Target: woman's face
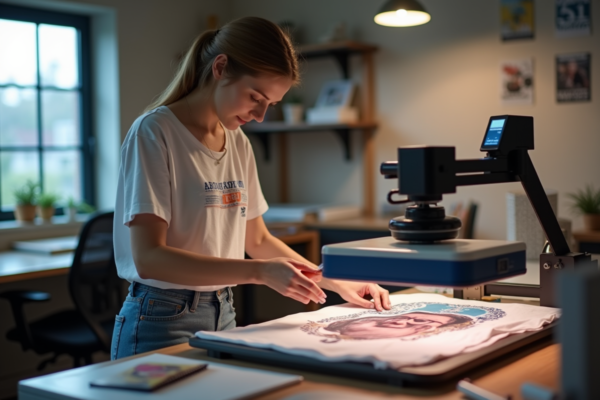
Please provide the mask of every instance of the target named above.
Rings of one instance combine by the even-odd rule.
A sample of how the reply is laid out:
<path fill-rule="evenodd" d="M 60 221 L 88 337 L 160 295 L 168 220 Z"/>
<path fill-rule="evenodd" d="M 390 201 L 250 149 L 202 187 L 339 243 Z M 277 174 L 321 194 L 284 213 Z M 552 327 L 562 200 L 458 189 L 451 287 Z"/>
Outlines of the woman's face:
<path fill-rule="evenodd" d="M 233 83 L 222 75 L 216 79 L 216 85 L 214 95 L 214 102 L 217 115 L 222 124 L 229 130 L 235 130 L 241 125 L 252 120 L 262 122 L 268 107 L 273 105 L 280 101 L 292 85 L 292 79 L 286 76 L 267 74 L 263 74 L 256 77 L 245 75 Z"/>

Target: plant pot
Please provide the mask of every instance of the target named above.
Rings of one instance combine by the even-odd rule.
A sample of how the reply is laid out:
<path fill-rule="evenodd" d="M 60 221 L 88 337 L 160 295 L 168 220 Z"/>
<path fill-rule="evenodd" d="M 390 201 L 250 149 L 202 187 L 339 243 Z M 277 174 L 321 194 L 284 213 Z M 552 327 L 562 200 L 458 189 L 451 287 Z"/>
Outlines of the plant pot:
<path fill-rule="evenodd" d="M 298 124 L 302 122 L 303 118 L 304 111 L 304 107 L 302 104 L 288 103 L 283 105 L 283 109 L 284 121 L 288 124 Z"/>
<path fill-rule="evenodd" d="M 600 214 L 584 214 L 583 217 L 585 230 L 590 231 L 600 231 Z"/>
<path fill-rule="evenodd" d="M 68 209 L 67 207 L 68 217 L 68 221 L 71 222 L 75 222 L 76 220 L 77 208 L 73 207 L 69 207 Z"/>
<path fill-rule="evenodd" d="M 40 216 L 44 223 L 51 223 L 53 215 L 54 215 L 55 209 L 54 207 L 38 207 L 38 215 Z"/>
<path fill-rule="evenodd" d="M 20 204 L 15 207 L 14 212 L 16 220 L 22 223 L 33 223 L 35 219 L 36 211 L 36 206 L 29 204 Z"/>

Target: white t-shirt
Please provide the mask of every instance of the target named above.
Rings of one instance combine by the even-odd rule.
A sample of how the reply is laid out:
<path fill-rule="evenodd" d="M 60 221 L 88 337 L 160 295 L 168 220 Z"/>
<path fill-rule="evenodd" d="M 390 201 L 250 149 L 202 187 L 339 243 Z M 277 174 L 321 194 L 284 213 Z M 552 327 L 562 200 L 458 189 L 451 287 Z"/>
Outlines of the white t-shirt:
<path fill-rule="evenodd" d="M 490 303 L 449 298 L 436 294 L 401 294 L 390 296 L 393 309 L 380 312 L 358 308 L 349 304 L 324 308 L 313 312 L 297 314 L 260 324 L 219 332 L 200 331 L 195 334 L 199 338 L 246 345 L 259 348 L 269 348 L 285 353 L 309 357 L 324 361 L 350 361 L 371 363 L 376 368 L 398 368 L 428 364 L 440 359 L 480 349 L 512 334 L 539 330 L 560 316 L 560 310 L 554 308 L 517 304 Z"/>
<path fill-rule="evenodd" d="M 261 190 L 253 152 L 249 140 L 239 128 L 234 131 L 225 130 L 226 138 L 226 153 L 218 165 L 211 155 L 218 159 L 224 152 L 212 152 L 197 139 L 188 130 L 166 106 L 162 106 L 139 117 L 132 125 L 122 145 L 114 224 L 114 239 L 115 257 L 119 276 L 124 279 L 166 289 L 187 289 L 199 291 L 213 291 L 226 286 L 196 286 L 182 285 L 150 279 L 140 279 L 132 257 L 129 224 L 137 214 L 147 213 L 156 215 L 168 223 L 167 245 L 202 255 L 233 259 L 243 259 L 246 227 L 246 222 L 262 215 L 268 207 Z"/>

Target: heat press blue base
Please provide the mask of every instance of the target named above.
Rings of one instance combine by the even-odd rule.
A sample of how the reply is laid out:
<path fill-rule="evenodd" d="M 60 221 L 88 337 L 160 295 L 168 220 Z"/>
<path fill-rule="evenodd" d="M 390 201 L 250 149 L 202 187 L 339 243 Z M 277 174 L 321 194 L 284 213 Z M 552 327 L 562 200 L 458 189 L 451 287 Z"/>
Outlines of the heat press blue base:
<path fill-rule="evenodd" d="M 351 256 L 330 254 L 323 254 L 323 276 L 327 278 L 374 282 L 386 284 L 402 284 L 449 287 L 468 287 L 508 278 L 526 273 L 526 259 L 525 250 L 511 253 L 468 261 L 456 261 L 411 259 Z"/>

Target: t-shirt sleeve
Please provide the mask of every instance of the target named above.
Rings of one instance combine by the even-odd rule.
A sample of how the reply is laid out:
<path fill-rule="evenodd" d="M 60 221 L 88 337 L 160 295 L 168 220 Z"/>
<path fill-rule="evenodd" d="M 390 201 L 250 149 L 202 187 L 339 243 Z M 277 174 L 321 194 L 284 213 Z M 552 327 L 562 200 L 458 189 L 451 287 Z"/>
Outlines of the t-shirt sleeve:
<path fill-rule="evenodd" d="M 171 192 L 170 177 L 168 165 L 168 154 L 165 145 L 157 134 L 158 126 L 149 123 L 141 126 L 135 131 L 130 133 L 131 137 L 127 141 L 121 152 L 121 173 L 124 185 L 123 223 L 128 226 L 137 214 L 153 214 L 166 221 L 169 226 L 171 217 Z"/>
<path fill-rule="evenodd" d="M 254 219 L 264 214 L 268 209 L 268 205 L 262 192 L 258 175 L 255 157 L 249 140 L 246 137 L 246 152 L 247 160 L 248 182 L 247 192 L 248 196 L 248 213 L 247 219 L 250 220 Z"/>

